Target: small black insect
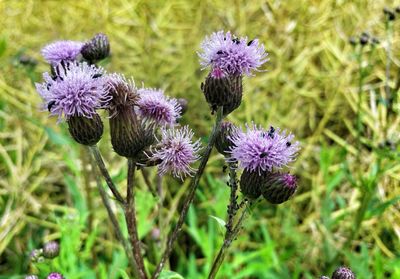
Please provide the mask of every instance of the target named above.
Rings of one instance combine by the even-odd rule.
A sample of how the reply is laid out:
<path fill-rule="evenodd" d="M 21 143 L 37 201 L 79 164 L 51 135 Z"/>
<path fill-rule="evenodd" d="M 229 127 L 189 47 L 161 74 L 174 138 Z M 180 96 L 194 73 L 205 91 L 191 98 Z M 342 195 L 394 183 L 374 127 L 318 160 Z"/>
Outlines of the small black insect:
<path fill-rule="evenodd" d="M 225 173 L 227 169 L 227 165 L 224 165 L 223 168 L 223 173 Z"/>
<path fill-rule="evenodd" d="M 274 137 L 275 128 L 272 126 L 270 126 L 270 128 L 268 132 L 268 136 L 271 138 L 275 138 Z"/>
<path fill-rule="evenodd" d="M 292 143 L 290 142 L 286 142 L 286 146 L 289 147 L 290 147 Z"/>
<path fill-rule="evenodd" d="M 260 154 L 260 158 L 264 158 L 269 155 L 268 154 L 267 152 L 263 152 Z"/>
<path fill-rule="evenodd" d="M 92 76 L 93 80 L 94 79 L 98 78 L 102 76 L 102 74 L 98 73 Z"/>
<path fill-rule="evenodd" d="M 49 90 L 51 86 L 51 84 L 49 82 L 46 86 L 47 90 Z"/>
<path fill-rule="evenodd" d="M 240 42 L 238 38 L 234 38 L 233 40 L 232 38 L 232 42 L 236 43 L 237 44 L 241 43 Z"/>
<path fill-rule="evenodd" d="M 248 46 L 250 46 L 254 41 L 255 40 L 250 40 L 247 45 Z"/>
<path fill-rule="evenodd" d="M 218 53 L 216 54 L 220 54 L 219 55 L 224 53 L 222 52 L 224 51 L 220 50 L 216 52 Z"/>
<path fill-rule="evenodd" d="M 51 112 L 51 108 L 55 105 L 56 101 L 52 100 L 54 101 L 50 101 L 47 106 L 49 112 Z"/>

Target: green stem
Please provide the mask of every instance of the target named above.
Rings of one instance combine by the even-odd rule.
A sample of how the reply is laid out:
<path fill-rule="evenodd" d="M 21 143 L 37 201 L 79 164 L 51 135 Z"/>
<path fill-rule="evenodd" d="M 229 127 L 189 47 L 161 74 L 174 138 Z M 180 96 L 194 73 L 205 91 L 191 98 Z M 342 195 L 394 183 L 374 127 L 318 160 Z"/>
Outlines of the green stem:
<path fill-rule="evenodd" d="M 189 209 L 189 207 L 192 202 L 201 177 L 204 171 L 213 147 L 215 142 L 216 137 L 221 125 L 223 118 L 223 107 L 218 107 L 217 114 L 215 124 L 212 132 L 209 139 L 209 142 L 202 157 L 202 159 L 198 169 L 195 175 L 192 180 L 191 184 L 189 188 L 189 192 L 184 201 L 178 221 L 174 229 L 170 234 L 168 238 L 165 250 L 158 265 L 157 266 L 152 278 L 157 278 L 161 272 L 162 268 L 164 267 L 165 263 L 169 256 L 172 251 L 173 245 L 178 236 L 183 224 Z"/>
<path fill-rule="evenodd" d="M 233 230 L 229 232 L 228 229 L 226 233 L 223 244 L 220 249 L 219 252 L 214 260 L 209 274 L 208 279 L 214 279 L 216 276 L 223 262 L 227 252 L 233 241 L 237 236 L 242 226 L 243 221 L 245 218 L 248 208 L 246 203 L 245 206 L 239 219 Z"/>

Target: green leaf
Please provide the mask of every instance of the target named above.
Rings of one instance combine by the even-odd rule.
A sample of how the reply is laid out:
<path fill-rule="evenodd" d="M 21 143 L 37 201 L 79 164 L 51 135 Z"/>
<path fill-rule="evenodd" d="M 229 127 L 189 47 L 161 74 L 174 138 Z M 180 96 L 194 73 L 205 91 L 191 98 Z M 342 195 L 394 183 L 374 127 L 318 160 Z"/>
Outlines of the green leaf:
<path fill-rule="evenodd" d="M 175 272 L 171 271 L 163 271 L 158 278 L 161 279 L 184 279 L 184 277 L 183 277 L 179 274 Z"/>
<path fill-rule="evenodd" d="M 225 228 L 226 222 L 222 219 L 218 217 L 211 215 L 208 216 L 210 217 L 215 220 L 216 220 L 219 225 L 223 228 Z"/>

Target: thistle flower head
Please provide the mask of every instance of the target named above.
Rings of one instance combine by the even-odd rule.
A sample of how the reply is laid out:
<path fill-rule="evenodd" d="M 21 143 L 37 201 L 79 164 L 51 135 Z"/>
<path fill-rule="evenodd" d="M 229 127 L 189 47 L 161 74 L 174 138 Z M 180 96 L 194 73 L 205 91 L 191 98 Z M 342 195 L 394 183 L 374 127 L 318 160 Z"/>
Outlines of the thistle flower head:
<path fill-rule="evenodd" d="M 90 61 L 96 61 L 101 60 L 105 58 L 109 55 L 110 51 L 110 45 L 108 37 L 104 34 L 102 33 L 98 33 L 89 41 L 84 44 L 81 50 L 81 53 L 84 58 Z"/>
<path fill-rule="evenodd" d="M 36 82 L 36 89 L 45 101 L 44 107 L 48 109 L 51 115 L 58 115 L 60 121 L 63 118 L 68 119 L 73 116 L 80 116 L 90 118 L 96 113 L 96 109 L 100 108 L 110 100 L 104 87 L 103 69 L 83 63 L 77 64 L 73 63 L 67 64 L 61 63 L 56 67 L 57 77 L 51 77 L 48 73 L 44 73 L 43 77 L 45 82 L 40 84 Z"/>
<path fill-rule="evenodd" d="M 201 45 L 202 51 L 198 53 L 200 60 L 200 64 L 205 68 L 209 66 L 213 69 L 219 69 L 215 74 L 218 75 L 223 75 L 224 72 L 228 74 L 239 75 L 243 74 L 250 75 L 252 71 L 257 71 L 259 67 L 267 61 L 267 53 L 265 52 L 264 45 L 259 43 L 258 39 L 255 39 L 248 42 L 247 37 L 243 37 L 239 38 L 233 35 L 230 32 L 218 31 L 209 36 L 206 36 Z"/>
<path fill-rule="evenodd" d="M 282 168 L 295 159 L 299 146 L 299 142 L 293 142 L 294 135 L 285 133 L 286 131 L 281 132 L 279 128 L 275 129 L 271 126 L 269 130 L 265 130 L 253 124 L 252 126 L 247 126 L 247 131 L 237 130 L 230 138 L 234 145 L 229 152 L 231 155 L 228 161 L 238 161 L 240 166 L 245 169 L 253 172 L 270 171 L 275 168 L 278 169 Z"/>
<path fill-rule="evenodd" d="M 124 75 L 115 73 L 107 76 L 107 88 L 109 97 L 113 99 L 108 103 L 107 109 L 108 109 L 110 113 L 110 117 L 115 116 L 122 109 L 127 108 L 132 109 L 137 103 L 139 99 L 139 96 L 133 79 L 126 79 Z"/>
<path fill-rule="evenodd" d="M 176 99 L 167 97 L 162 90 L 143 88 L 138 90 L 139 97 L 138 104 L 138 114 L 145 119 L 152 120 L 157 124 L 162 126 L 169 125 L 174 125 L 180 116 L 181 112 L 181 107 Z"/>
<path fill-rule="evenodd" d="M 163 175 L 170 171 L 175 177 L 182 178 L 187 175 L 191 176 L 195 170 L 190 165 L 195 162 L 198 158 L 197 152 L 199 151 L 201 145 L 199 140 L 193 143 L 192 139 L 194 134 L 187 125 L 182 128 L 177 129 L 175 128 L 167 129 L 163 128 L 161 138 L 158 142 L 157 147 L 152 152 L 150 159 L 156 161 L 160 161 L 159 168 L 159 174 Z"/>
<path fill-rule="evenodd" d="M 47 279 L 62 279 L 64 278 L 61 274 L 56 272 L 53 272 L 49 274 L 46 278 Z"/>
<path fill-rule="evenodd" d="M 47 62 L 53 65 L 56 65 L 62 61 L 72 61 L 76 60 L 77 56 L 79 55 L 82 48 L 83 44 L 82 42 L 74 41 L 56 41 L 45 46 L 41 51 L 43 56 Z"/>
<path fill-rule="evenodd" d="M 43 248 L 43 255 L 45 258 L 52 259 L 58 256 L 60 251 L 60 249 L 59 244 L 55 241 L 51 241 L 46 243 L 45 244 Z"/>
<path fill-rule="evenodd" d="M 342 266 L 338 268 L 337 268 L 332 275 L 332 279 L 354 279 L 356 278 L 354 273 L 348 268 L 343 266 Z"/>

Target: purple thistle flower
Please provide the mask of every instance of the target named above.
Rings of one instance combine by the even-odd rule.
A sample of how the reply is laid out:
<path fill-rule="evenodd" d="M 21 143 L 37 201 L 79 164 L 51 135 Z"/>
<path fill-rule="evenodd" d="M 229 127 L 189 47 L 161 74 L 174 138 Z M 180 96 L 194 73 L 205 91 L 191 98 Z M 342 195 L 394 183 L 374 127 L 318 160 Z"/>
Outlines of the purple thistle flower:
<path fill-rule="evenodd" d="M 73 41 L 56 41 L 45 46 L 41 51 L 43 56 L 47 62 L 53 65 L 56 65 L 62 61 L 74 61 L 80 53 L 83 46 L 83 42 Z"/>
<path fill-rule="evenodd" d="M 213 69 L 219 69 L 215 73 L 219 75 L 223 72 L 230 74 L 239 75 L 243 74 L 250 75 L 252 71 L 257 71 L 261 65 L 268 61 L 267 56 L 268 54 L 265 52 L 264 45 L 259 43 L 258 39 L 255 39 L 248 42 L 246 37 L 237 38 L 229 32 L 220 31 L 214 33 L 210 36 L 206 36 L 201 45 L 202 51 L 198 53 L 200 59 L 200 63 L 203 68 L 210 66 Z"/>
<path fill-rule="evenodd" d="M 192 130 L 191 131 L 187 125 L 182 128 L 178 129 L 173 128 L 169 129 L 161 129 L 162 135 L 160 140 L 158 140 L 158 144 L 152 152 L 150 159 L 154 161 L 160 161 L 158 172 L 161 176 L 169 172 L 170 172 L 176 177 L 183 179 L 183 176 L 192 175 L 195 170 L 190 165 L 199 159 L 197 153 L 199 150 L 201 145 L 199 140 L 193 143 L 192 140 L 194 134 Z"/>
<path fill-rule="evenodd" d="M 53 272 L 49 274 L 46 278 L 47 279 L 62 279 L 64 278 L 61 274 L 56 272 Z"/>
<path fill-rule="evenodd" d="M 281 133 L 279 128 L 275 130 L 272 126 L 268 131 L 258 127 L 254 123 L 252 127 L 246 126 L 248 131 L 237 130 L 230 138 L 233 143 L 233 146 L 229 152 L 231 155 L 228 161 L 239 161 L 240 167 L 252 172 L 270 171 L 274 168 L 279 169 L 294 160 L 299 149 L 299 142 L 292 142 L 295 135 L 289 134 L 287 135 L 285 130 Z"/>
<path fill-rule="evenodd" d="M 44 83 L 36 83 L 36 89 L 45 101 L 44 107 L 48 109 L 51 115 L 58 115 L 59 120 L 63 118 L 68 119 L 72 116 L 81 116 L 91 118 L 96 113 L 96 109 L 103 107 L 111 98 L 107 95 L 107 91 L 104 85 L 105 80 L 103 77 L 104 69 L 83 63 L 78 64 L 72 63 L 67 64 L 61 63 L 56 67 L 57 77 L 51 77 L 49 73 L 43 73 Z"/>
<path fill-rule="evenodd" d="M 146 119 L 153 120 L 158 124 L 162 126 L 169 125 L 174 125 L 180 116 L 182 108 L 181 107 L 176 99 L 167 97 L 162 90 L 161 90 L 143 88 L 138 90 L 140 98 L 138 102 L 138 112 L 142 117 Z"/>

